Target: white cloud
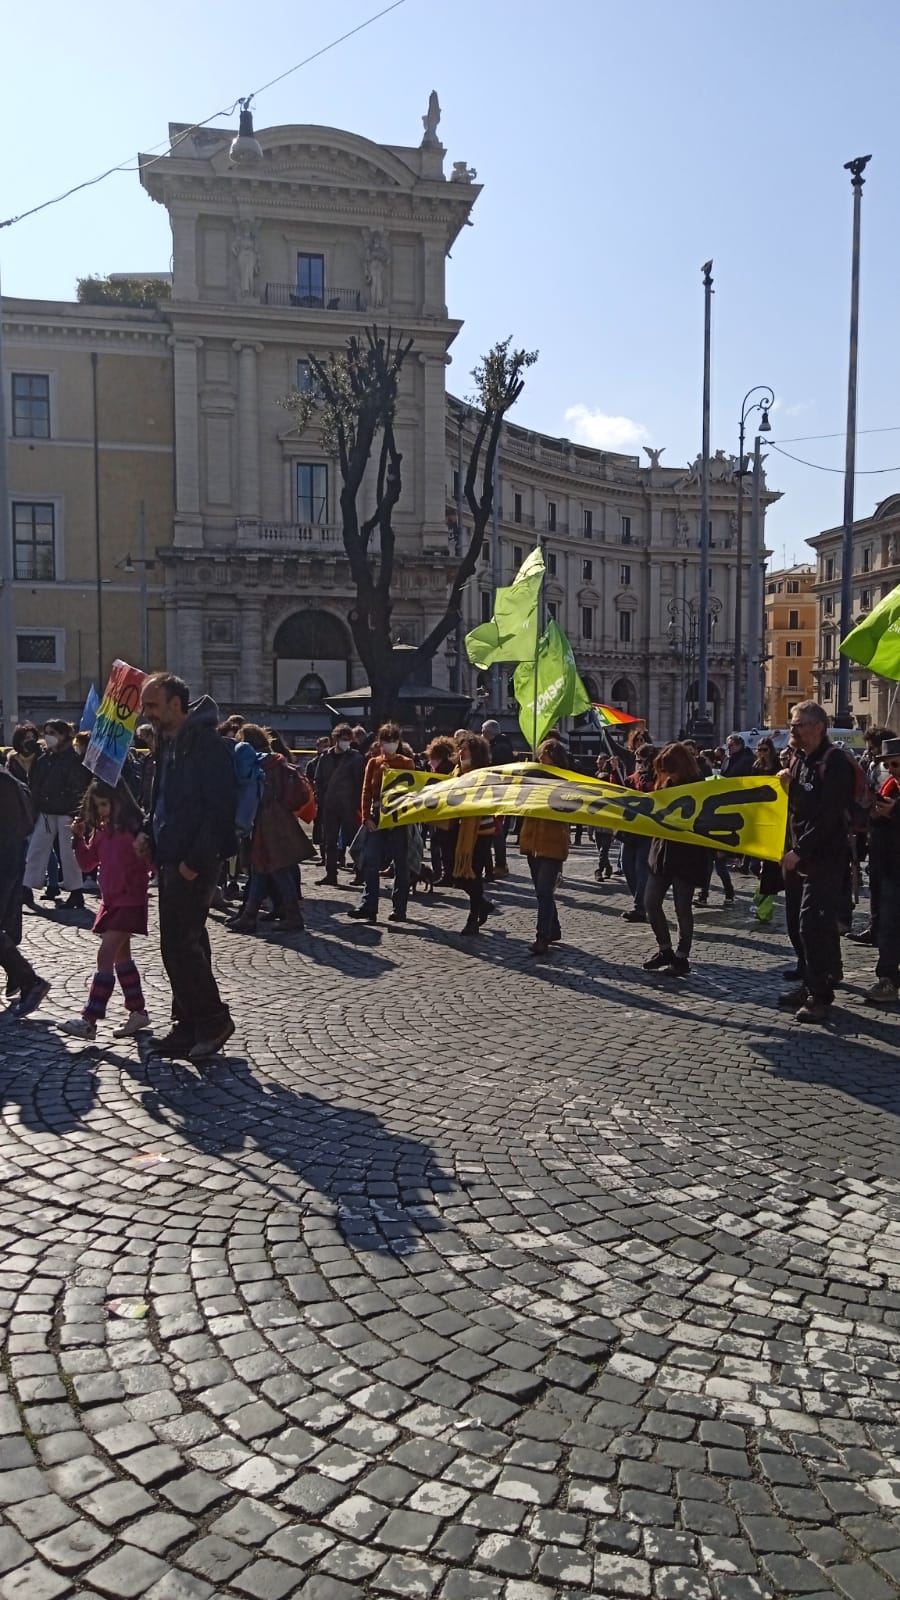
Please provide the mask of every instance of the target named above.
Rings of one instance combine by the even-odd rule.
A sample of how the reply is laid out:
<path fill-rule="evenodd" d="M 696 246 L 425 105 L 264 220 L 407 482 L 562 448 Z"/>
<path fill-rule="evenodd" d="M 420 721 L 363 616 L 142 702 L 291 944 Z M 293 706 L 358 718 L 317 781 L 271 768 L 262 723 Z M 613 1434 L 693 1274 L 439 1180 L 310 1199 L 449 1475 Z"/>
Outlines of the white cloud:
<path fill-rule="evenodd" d="M 580 403 L 568 408 L 564 415 L 565 424 L 569 425 L 574 441 L 594 448 L 613 451 L 630 451 L 649 437 L 644 425 L 628 417 L 609 415 Z"/>

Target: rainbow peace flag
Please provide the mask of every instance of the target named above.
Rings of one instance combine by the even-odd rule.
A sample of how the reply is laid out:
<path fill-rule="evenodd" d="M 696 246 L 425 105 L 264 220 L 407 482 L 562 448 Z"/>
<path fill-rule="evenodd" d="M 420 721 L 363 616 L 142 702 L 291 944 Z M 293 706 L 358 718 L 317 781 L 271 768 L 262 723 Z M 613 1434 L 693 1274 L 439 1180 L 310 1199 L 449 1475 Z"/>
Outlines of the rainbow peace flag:
<path fill-rule="evenodd" d="M 592 702 L 592 709 L 596 715 L 598 721 L 601 726 L 612 727 L 637 724 L 644 721 L 644 719 L 635 717 L 604 704 Z"/>

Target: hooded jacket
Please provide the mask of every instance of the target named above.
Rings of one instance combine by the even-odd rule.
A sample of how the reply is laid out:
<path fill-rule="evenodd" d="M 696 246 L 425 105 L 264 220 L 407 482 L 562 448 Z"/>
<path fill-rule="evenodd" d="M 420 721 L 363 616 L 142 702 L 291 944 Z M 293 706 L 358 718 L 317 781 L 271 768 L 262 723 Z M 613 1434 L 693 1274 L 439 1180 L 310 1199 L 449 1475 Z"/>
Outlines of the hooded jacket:
<path fill-rule="evenodd" d="M 235 848 L 234 822 L 237 792 L 232 746 L 216 732 L 219 716 L 218 706 L 209 696 L 202 696 L 190 709 L 174 741 L 160 741 L 147 824 L 155 859 L 160 866 L 184 864 L 192 871 L 202 873 L 210 871 Z"/>
<path fill-rule="evenodd" d="M 41 815 L 74 817 L 93 775 L 84 767 L 78 752 L 72 744 L 67 744 L 61 749 L 44 752 L 32 762 L 29 773 L 29 786 L 36 809 Z"/>

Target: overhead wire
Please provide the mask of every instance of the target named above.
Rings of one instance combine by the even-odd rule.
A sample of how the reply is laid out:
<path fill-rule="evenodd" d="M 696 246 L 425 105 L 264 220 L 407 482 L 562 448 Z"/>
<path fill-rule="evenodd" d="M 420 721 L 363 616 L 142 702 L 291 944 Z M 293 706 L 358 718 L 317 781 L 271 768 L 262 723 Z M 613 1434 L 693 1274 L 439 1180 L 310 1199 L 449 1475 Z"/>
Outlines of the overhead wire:
<path fill-rule="evenodd" d="M 403 4 L 406 0 L 392 0 L 392 3 L 267 82 L 247 96 L 239 96 L 229 106 L 216 111 L 205 118 L 181 130 L 174 139 L 168 138 L 149 147 L 150 152 L 161 150 L 163 154 L 146 163 L 145 167 L 163 159 L 182 142 L 195 132 L 201 130 L 220 117 L 231 116 L 240 103 L 249 104 L 252 100 L 370 26 Z M 62 193 L 23 212 L 0 221 L 0 229 L 12 226 L 59 203 L 88 188 L 95 186 L 116 173 L 139 171 L 131 156 L 90 179 L 78 183 Z"/>
<path fill-rule="evenodd" d="M 764 448 L 773 450 L 791 460 L 810 468 L 830 473 L 837 473 L 843 475 L 845 470 L 843 467 L 831 467 L 807 461 L 792 454 L 771 441 L 767 440 Z M 870 475 L 881 475 L 900 471 L 900 466 L 891 466 L 886 468 L 874 469 L 856 469 L 855 476 Z"/>

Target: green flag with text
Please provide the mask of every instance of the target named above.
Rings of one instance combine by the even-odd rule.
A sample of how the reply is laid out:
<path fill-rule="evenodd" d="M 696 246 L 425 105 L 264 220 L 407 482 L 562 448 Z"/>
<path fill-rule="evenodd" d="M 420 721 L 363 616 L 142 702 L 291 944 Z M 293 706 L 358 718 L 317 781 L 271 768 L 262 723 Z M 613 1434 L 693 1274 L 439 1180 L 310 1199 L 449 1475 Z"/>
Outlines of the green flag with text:
<path fill-rule="evenodd" d="M 847 634 L 840 646 L 840 652 L 851 660 L 890 680 L 900 681 L 900 584 L 878 603 L 868 616 Z"/>
<path fill-rule="evenodd" d="M 544 559 L 539 546 L 528 555 L 516 575 L 511 586 L 498 588 L 495 597 L 493 617 L 468 633 L 464 641 L 469 661 L 477 668 L 484 669 L 500 662 L 533 661 L 537 645 L 540 592 L 544 574 Z"/>
<path fill-rule="evenodd" d="M 589 709 L 591 700 L 577 672 L 573 651 L 567 637 L 556 621 L 551 619 L 540 638 L 537 661 L 523 662 L 517 667 L 514 678 L 515 695 L 519 705 L 519 724 L 526 741 L 535 749 L 558 720 L 563 717 L 576 715 Z"/>

